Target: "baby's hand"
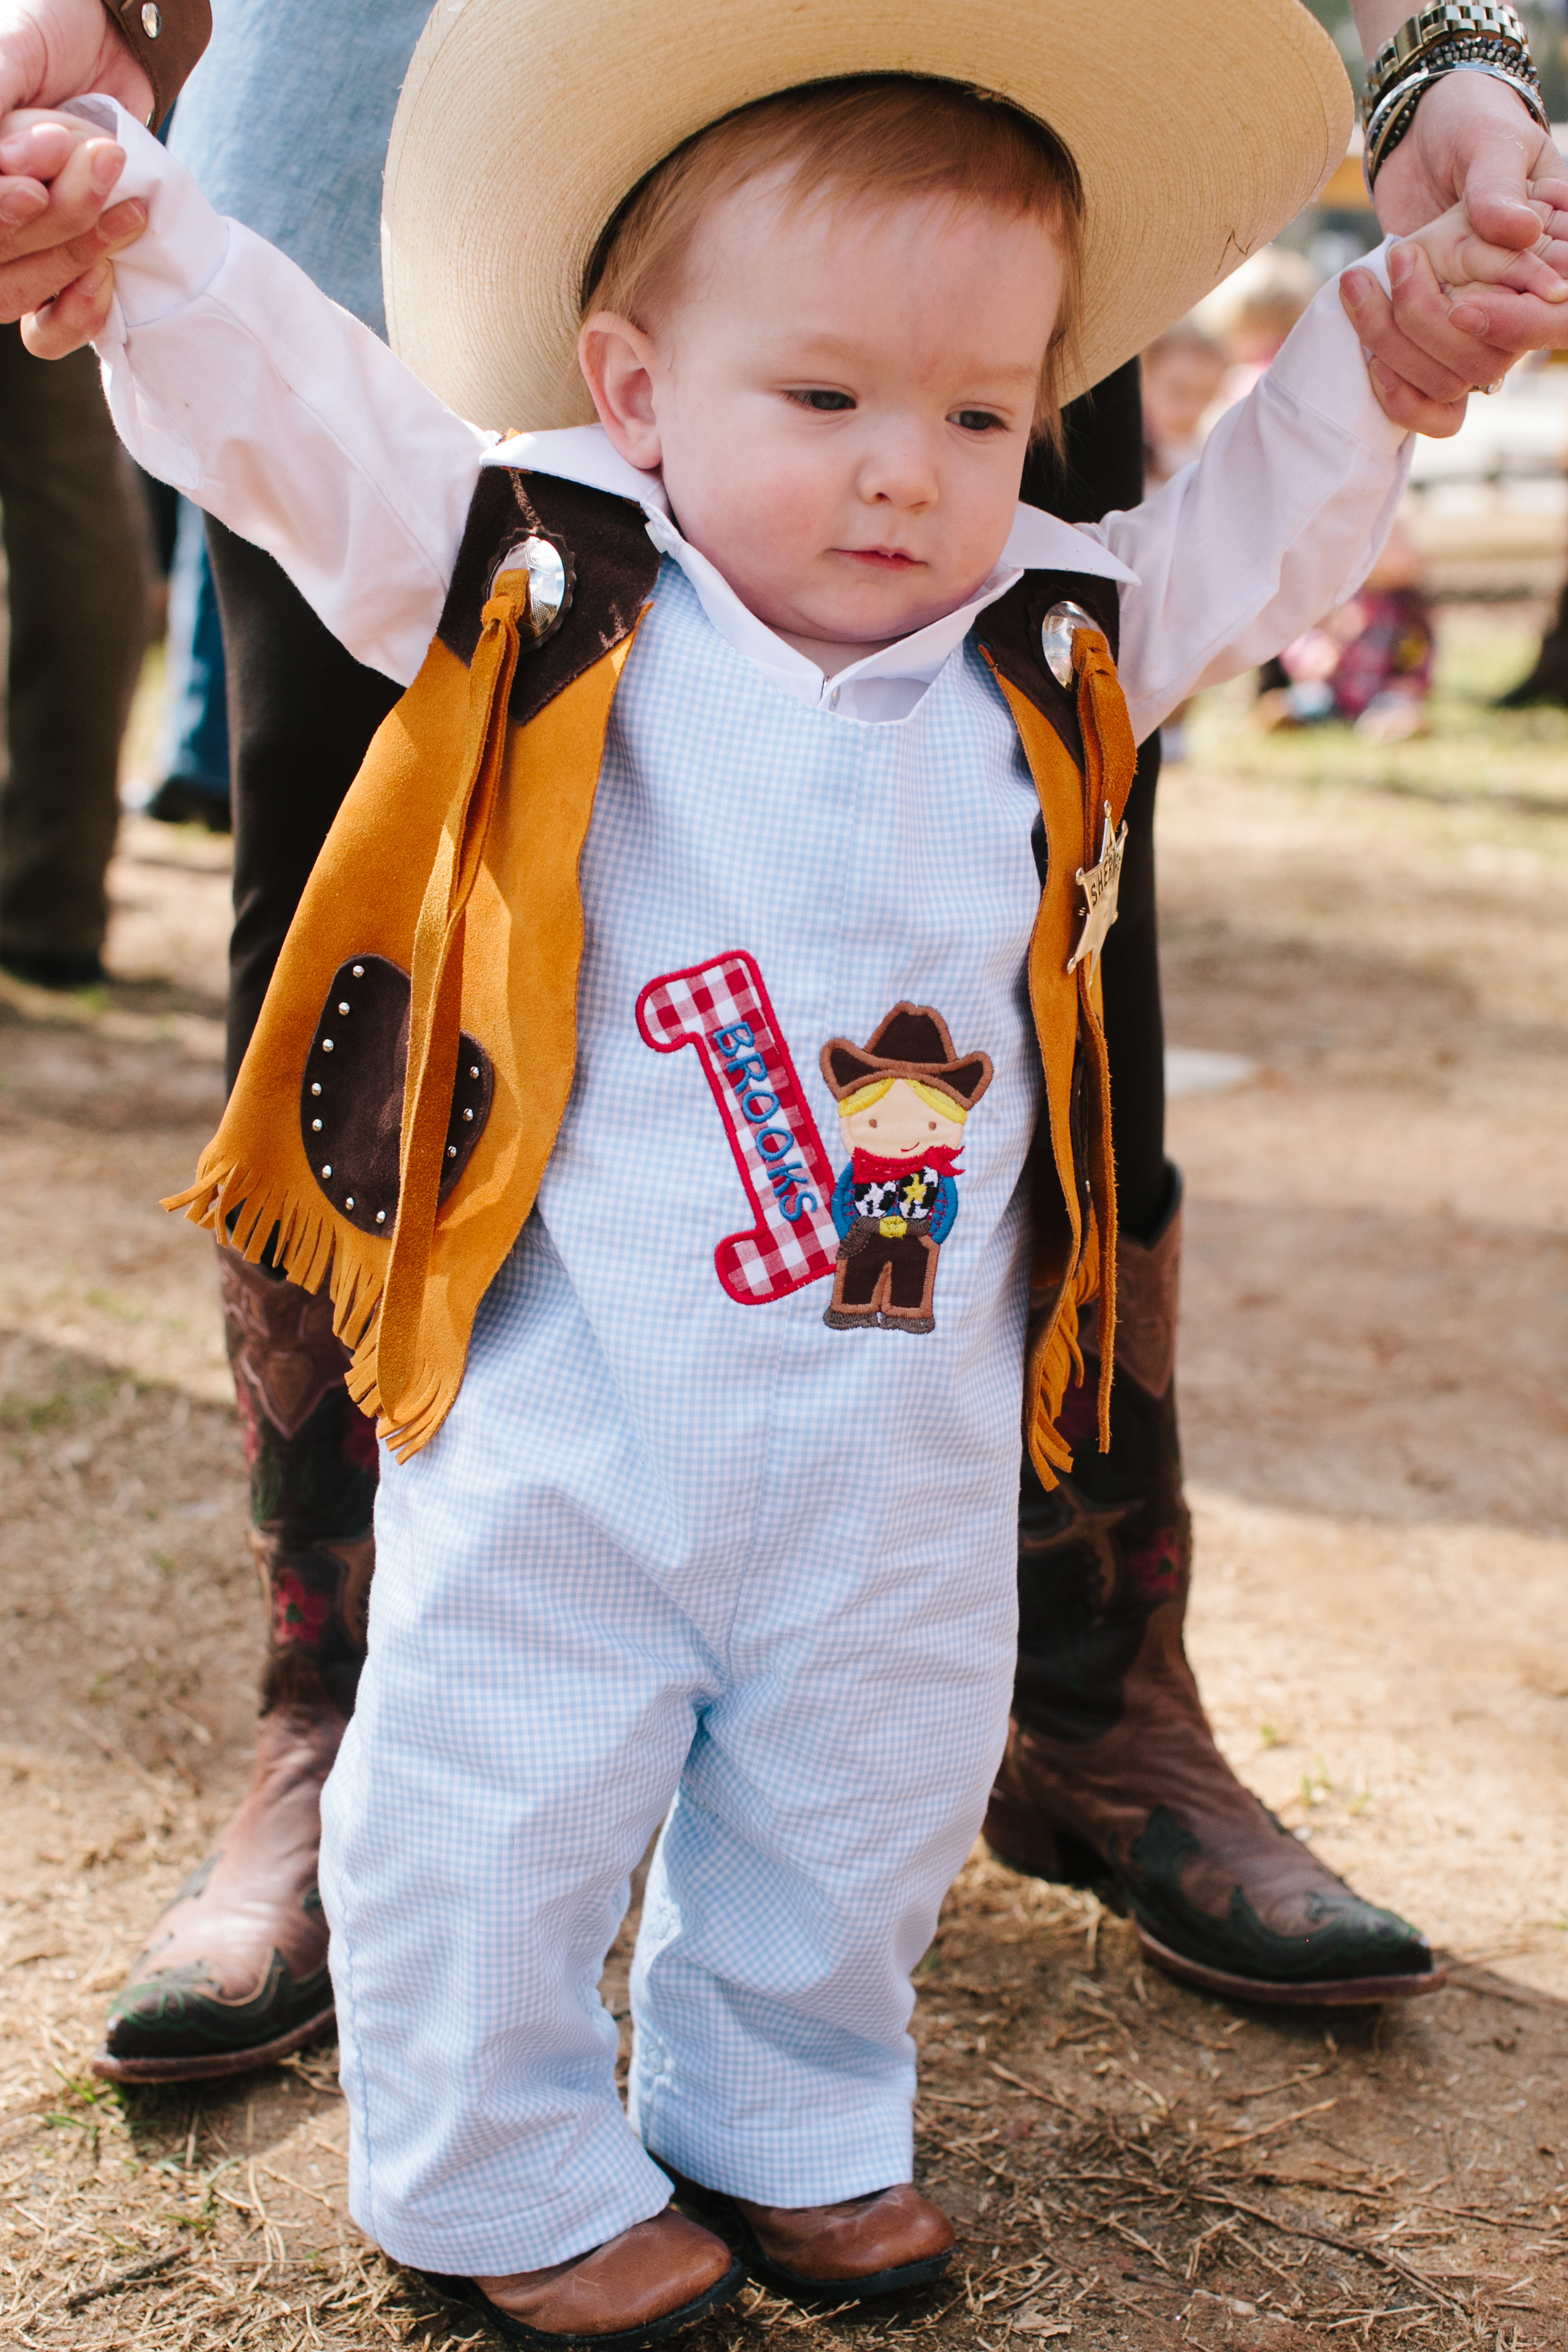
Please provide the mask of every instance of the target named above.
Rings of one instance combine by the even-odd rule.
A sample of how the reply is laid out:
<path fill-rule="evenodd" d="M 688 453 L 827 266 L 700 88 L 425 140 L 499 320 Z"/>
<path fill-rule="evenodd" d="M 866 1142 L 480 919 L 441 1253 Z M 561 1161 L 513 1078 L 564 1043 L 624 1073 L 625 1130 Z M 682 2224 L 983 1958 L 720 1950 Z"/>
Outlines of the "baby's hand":
<path fill-rule="evenodd" d="M 1458 203 L 1401 242 L 1424 248 L 1439 284 L 1453 300 L 1476 286 L 1500 286 L 1554 303 L 1568 301 L 1568 183 L 1553 180 L 1531 183 L 1530 207 L 1542 225 L 1537 245 L 1524 251 L 1492 245 L 1473 231 L 1463 205 Z"/>
<path fill-rule="evenodd" d="M 46 193 L 46 201 L 29 226 L 39 275 L 36 307 L 23 315 L 23 340 L 37 357 L 60 357 L 100 333 L 114 298 L 111 255 L 135 240 L 146 226 L 146 207 L 138 201 L 103 209 L 125 166 L 125 152 L 93 125 L 73 115 L 25 109 L 0 119 L 0 187 L 9 179 Z"/>

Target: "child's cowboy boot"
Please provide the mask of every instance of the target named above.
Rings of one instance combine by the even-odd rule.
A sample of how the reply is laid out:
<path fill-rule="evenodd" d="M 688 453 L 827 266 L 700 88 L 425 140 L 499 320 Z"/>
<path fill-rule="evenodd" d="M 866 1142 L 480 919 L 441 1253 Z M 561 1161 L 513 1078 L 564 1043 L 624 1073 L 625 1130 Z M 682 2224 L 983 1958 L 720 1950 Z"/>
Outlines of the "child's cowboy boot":
<path fill-rule="evenodd" d="M 453 2298 L 479 2309 L 496 2331 L 510 2341 L 542 2347 L 603 2345 L 608 2352 L 640 2352 L 733 2298 L 745 2283 L 745 2271 L 721 2239 L 670 2206 L 574 2259 L 530 2272 L 468 2278 L 431 2275 L 431 2283 Z"/>
<path fill-rule="evenodd" d="M 811 2298 L 826 2294 L 866 2300 L 930 2284 L 948 2267 L 957 2236 L 950 2218 L 908 2182 L 825 2205 L 789 2207 L 766 2205 L 710 2189 L 683 2175 L 662 2156 L 654 2158 L 674 2180 L 680 2201 L 710 2221 L 737 2245 L 752 2277 L 788 2295 Z"/>
<path fill-rule="evenodd" d="M 1422 1936 L 1395 1915 L 1356 1897 L 1241 1784 L 1218 1752 L 1182 1642 L 1190 1570 L 1190 1519 L 1183 1494 L 1173 1382 L 1180 1234 L 1180 1179 L 1174 1171 L 1171 1207 L 1151 1243 L 1120 1242 L 1111 1453 L 1100 1454 L 1094 1423 L 1098 1368 L 1092 1324 L 1085 1334 L 1086 1378 L 1069 1395 L 1063 1428 L 1075 1448 L 1072 1471 L 1047 1492 L 1026 1462 L 1021 1506 L 1019 1656 L 1010 1740 L 984 1826 L 997 1857 L 1028 1874 L 1098 1888 L 1131 1918 L 1145 1952 L 1168 1972 L 1223 1994 L 1271 2002 L 1352 2003 L 1435 1990 L 1443 1979 Z"/>
<path fill-rule="evenodd" d="M 364 1653 L 365 1612 L 374 1554 L 371 1524 L 378 1468 L 374 1433 L 342 1385 L 348 1355 L 332 1335 L 331 1297 L 310 1294 L 226 1248 L 218 1253 L 226 1331 L 251 1483 L 253 1538 L 268 1618 L 258 1754 L 249 1793 L 205 1860 L 175 1895 L 110 2008 L 106 2045 L 92 2061 L 95 2074 L 118 2081 L 197 2080 L 242 2072 L 297 2049 L 331 2028 L 333 2010 L 327 1964 L 327 1929 L 317 1888 L 321 1791 L 347 1723 Z"/>

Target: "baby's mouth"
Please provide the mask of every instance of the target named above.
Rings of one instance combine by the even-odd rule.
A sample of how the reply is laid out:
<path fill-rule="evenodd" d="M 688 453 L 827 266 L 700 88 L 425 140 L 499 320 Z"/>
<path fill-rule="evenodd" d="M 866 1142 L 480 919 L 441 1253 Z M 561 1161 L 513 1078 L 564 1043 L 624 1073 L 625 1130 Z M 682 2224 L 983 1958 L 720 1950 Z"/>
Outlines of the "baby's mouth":
<path fill-rule="evenodd" d="M 902 551 L 892 549 L 868 549 L 846 548 L 836 551 L 841 554 L 874 569 L 894 572 L 920 568 L 920 560 Z"/>

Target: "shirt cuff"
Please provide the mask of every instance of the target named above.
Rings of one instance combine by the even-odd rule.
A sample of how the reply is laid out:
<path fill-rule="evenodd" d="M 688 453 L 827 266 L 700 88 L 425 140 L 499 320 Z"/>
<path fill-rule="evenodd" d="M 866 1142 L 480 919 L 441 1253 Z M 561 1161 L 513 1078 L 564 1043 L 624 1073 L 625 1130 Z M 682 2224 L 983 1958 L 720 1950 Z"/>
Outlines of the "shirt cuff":
<path fill-rule="evenodd" d="M 1264 399 L 1285 394 L 1370 449 L 1396 456 L 1412 435 L 1387 416 L 1376 398 L 1368 370 L 1370 355 L 1343 308 L 1338 275 L 1321 287 L 1262 378 L 1258 391 Z M 1389 293 L 1388 256 L 1397 238 L 1391 236 L 1352 266 L 1367 268 L 1384 291 Z"/>
<path fill-rule="evenodd" d="M 116 308 L 100 344 L 118 343 L 132 331 L 164 318 L 198 298 L 210 287 L 223 263 L 227 247 L 227 223 L 211 205 L 194 179 L 123 106 L 110 97 L 96 93 L 71 100 L 60 110 L 74 114 L 116 140 L 126 152 L 126 168 L 113 193 L 114 203 L 138 197 L 148 205 L 149 225 L 140 238 L 114 258 Z"/>

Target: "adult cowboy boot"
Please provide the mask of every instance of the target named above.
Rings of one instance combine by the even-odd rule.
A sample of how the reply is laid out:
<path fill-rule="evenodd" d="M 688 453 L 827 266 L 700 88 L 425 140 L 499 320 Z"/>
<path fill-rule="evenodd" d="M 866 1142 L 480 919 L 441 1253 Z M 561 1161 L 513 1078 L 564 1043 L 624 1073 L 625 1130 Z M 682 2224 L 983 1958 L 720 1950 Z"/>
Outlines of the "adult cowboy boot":
<path fill-rule="evenodd" d="M 321 1792 L 353 1708 L 364 1648 L 377 1460 L 373 1427 L 351 1402 L 342 1380 L 349 1356 L 332 1334 L 331 1297 L 311 1295 L 223 1247 L 217 1255 L 226 1337 L 251 1486 L 252 1536 L 268 1620 L 258 1758 L 248 1794 L 212 1849 L 163 1912 L 110 2009 L 106 2042 L 92 2063 L 95 2074 L 115 2081 L 203 2080 L 270 2063 L 329 2032 L 333 2021 L 327 1929 L 317 1886 Z"/>
<path fill-rule="evenodd" d="M 1235 1776 L 1215 1743 L 1184 1648 L 1192 1531 L 1183 1489 L 1173 1380 L 1181 1225 L 1181 1178 L 1173 1169 L 1173 1199 L 1152 1242 L 1120 1242 L 1111 1452 L 1100 1455 L 1094 1419 L 1099 1366 L 1093 1323 L 1085 1328 L 1085 1380 L 1069 1396 L 1063 1429 L 1073 1447 L 1072 1472 L 1047 1492 L 1026 1461 L 1020 1509 L 1020 1634 L 1013 1725 L 984 1827 L 993 1853 L 1021 1873 L 1097 1889 L 1131 1919 L 1143 1951 L 1166 1972 L 1225 1995 L 1267 2002 L 1349 2005 L 1435 1990 L 1444 1978 L 1421 1935 L 1395 1915 L 1362 1900 L 1297 1840 Z"/>

